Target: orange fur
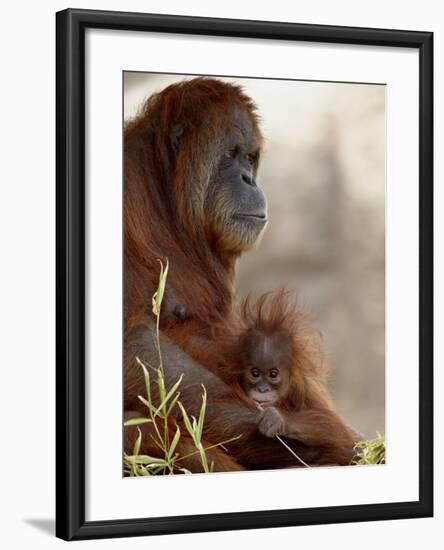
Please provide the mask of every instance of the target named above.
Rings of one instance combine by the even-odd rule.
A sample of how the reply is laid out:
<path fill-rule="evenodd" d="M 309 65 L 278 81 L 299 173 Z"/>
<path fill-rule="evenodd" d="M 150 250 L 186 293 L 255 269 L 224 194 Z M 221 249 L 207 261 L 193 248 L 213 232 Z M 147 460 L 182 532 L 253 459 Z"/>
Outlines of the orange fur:
<path fill-rule="evenodd" d="M 227 253 L 212 230 L 205 202 L 209 179 L 217 172 L 217 162 L 223 152 L 224 140 L 233 128 L 233 112 L 240 111 L 248 118 L 257 143 L 262 142 L 255 105 L 239 87 L 211 78 L 199 78 L 172 85 L 149 98 L 137 117 L 125 126 L 124 147 L 125 168 L 124 197 L 124 374 L 125 410 L 130 414 L 143 413 L 136 395 L 145 393 L 143 375 L 135 360 L 136 355 L 149 362 L 153 355 L 151 323 L 151 298 L 157 287 L 159 272 L 158 259 L 168 259 L 170 265 L 165 300 L 172 292 L 176 301 L 185 307 L 187 319 L 179 324 L 161 317 L 161 330 L 177 347 L 170 352 L 169 370 L 174 384 L 185 362 L 192 372 L 181 396 L 192 414 L 197 414 L 200 406 L 200 378 L 209 370 L 223 380 L 206 378 L 210 386 L 204 436 L 212 444 L 242 434 L 242 439 L 227 445 L 231 457 L 218 448 L 215 452 L 215 471 L 248 467 L 286 467 L 295 465 L 294 457 L 274 439 L 262 437 L 257 431 L 257 416 L 237 387 L 233 364 L 226 363 L 226 350 L 243 324 L 234 301 L 233 281 L 236 261 L 241 251 Z M 312 407 L 308 411 L 317 411 L 316 420 L 307 420 L 312 436 L 309 448 L 302 440 L 290 443 L 305 460 L 315 464 L 346 463 L 347 451 L 343 450 L 344 439 L 339 434 L 342 426 L 332 409 L 324 379 L 324 369 L 317 360 L 312 341 L 295 340 L 295 356 L 299 362 L 294 377 L 294 385 L 303 397 L 296 407 Z M 275 326 L 297 320 L 290 311 L 282 317 L 277 310 L 271 313 Z M 148 432 L 142 442 L 141 452 L 154 455 L 160 451 L 151 445 Z M 134 427 L 126 430 L 125 445 L 131 453 Z M 180 148 L 175 150 L 174 135 L 183 131 Z M 147 425 L 142 425 L 142 432 L 148 431 Z M 332 450 L 324 450 L 327 441 Z M 180 357 L 177 350 L 187 354 Z M 200 365 L 193 364 L 190 357 Z"/>

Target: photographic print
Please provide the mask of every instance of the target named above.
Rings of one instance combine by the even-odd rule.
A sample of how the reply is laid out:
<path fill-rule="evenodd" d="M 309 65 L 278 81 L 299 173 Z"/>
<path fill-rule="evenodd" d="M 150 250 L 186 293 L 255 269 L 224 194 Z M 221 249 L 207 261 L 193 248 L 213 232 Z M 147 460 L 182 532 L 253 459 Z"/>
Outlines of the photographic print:
<path fill-rule="evenodd" d="M 123 301 L 124 477 L 343 466 L 385 465 L 385 218 L 386 86 L 379 84 L 328 82 L 132 72 L 123 72 Z"/>
<path fill-rule="evenodd" d="M 57 14 L 56 211 L 57 260 L 56 357 L 56 535 L 66 540 L 181 533 L 425 517 L 433 515 L 433 33 L 426 32 L 86 10 L 66 10 Z"/>

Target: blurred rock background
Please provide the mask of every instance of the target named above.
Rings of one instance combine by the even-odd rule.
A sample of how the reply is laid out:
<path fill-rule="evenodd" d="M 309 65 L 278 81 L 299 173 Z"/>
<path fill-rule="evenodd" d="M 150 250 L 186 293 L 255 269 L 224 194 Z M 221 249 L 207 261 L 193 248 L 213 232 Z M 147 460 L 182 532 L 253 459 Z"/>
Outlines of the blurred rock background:
<path fill-rule="evenodd" d="M 385 390 L 384 379 L 385 357 L 385 310 L 384 306 L 385 272 L 385 87 L 380 85 L 346 84 L 339 83 L 222 78 L 242 85 L 258 106 L 266 142 L 258 179 L 268 198 L 270 223 L 258 249 L 243 256 L 238 264 L 237 293 L 242 296 L 250 292 L 254 294 L 284 286 L 298 290 L 301 303 L 311 312 L 313 320 L 323 334 L 327 362 L 332 366 L 331 387 L 339 412 L 367 438 L 374 437 L 376 430 L 385 434 Z M 172 83 L 190 77 L 141 73 L 124 73 L 124 118 L 132 118 L 146 97 Z"/>

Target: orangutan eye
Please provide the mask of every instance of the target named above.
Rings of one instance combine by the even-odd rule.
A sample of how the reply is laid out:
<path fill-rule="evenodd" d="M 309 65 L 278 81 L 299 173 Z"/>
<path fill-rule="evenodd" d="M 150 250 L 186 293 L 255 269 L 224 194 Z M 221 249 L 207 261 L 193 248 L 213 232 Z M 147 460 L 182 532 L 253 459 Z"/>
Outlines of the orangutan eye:
<path fill-rule="evenodd" d="M 258 157 L 258 153 L 256 152 L 252 153 L 248 153 L 246 156 L 246 159 L 252 164 L 254 164 L 256 161 Z"/>
<path fill-rule="evenodd" d="M 251 372 L 251 374 L 254 378 L 258 378 L 260 375 L 260 373 L 258 369 L 256 368 L 252 368 L 250 372 Z"/>
<path fill-rule="evenodd" d="M 236 156 L 237 152 L 237 146 L 234 147 L 224 152 L 224 156 L 227 158 L 233 158 Z"/>
<path fill-rule="evenodd" d="M 273 370 L 270 370 L 269 375 L 270 378 L 275 379 L 279 376 L 279 371 L 275 369 L 271 369 Z"/>

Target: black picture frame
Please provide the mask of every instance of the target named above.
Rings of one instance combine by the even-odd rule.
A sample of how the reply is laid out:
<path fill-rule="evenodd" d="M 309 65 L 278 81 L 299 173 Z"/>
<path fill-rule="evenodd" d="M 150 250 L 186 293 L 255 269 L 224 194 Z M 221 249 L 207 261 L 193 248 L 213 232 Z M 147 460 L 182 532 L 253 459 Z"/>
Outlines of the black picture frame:
<path fill-rule="evenodd" d="M 433 204 L 433 33 L 393 30 L 223 19 L 69 9 L 56 14 L 56 100 L 56 252 L 56 526 L 56 536 L 66 540 L 165 534 L 333 523 L 428 517 L 433 515 Z M 297 509 L 101 521 L 85 521 L 85 78 L 85 31 L 94 28 L 187 34 L 381 46 L 418 49 L 419 56 L 419 353 L 419 501 Z"/>

